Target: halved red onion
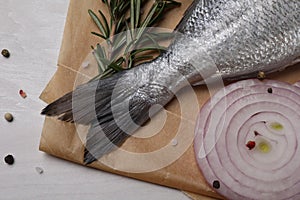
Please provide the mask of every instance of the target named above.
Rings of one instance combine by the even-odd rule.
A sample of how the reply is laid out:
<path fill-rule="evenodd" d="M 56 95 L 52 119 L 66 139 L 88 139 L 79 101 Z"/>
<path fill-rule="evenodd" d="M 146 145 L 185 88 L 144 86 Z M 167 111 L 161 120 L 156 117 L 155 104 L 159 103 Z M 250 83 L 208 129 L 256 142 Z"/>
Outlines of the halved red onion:
<path fill-rule="evenodd" d="M 277 81 L 268 80 L 262 81 L 252 79 L 234 83 L 217 92 L 201 109 L 196 124 L 194 145 L 197 162 L 207 181 L 219 193 L 229 199 L 270 199 L 274 200 L 281 199 L 300 199 L 300 148 L 299 144 L 300 138 L 300 83 L 293 85 Z"/>
<path fill-rule="evenodd" d="M 300 81 L 299 81 L 294 84 L 294 85 L 298 87 L 300 87 Z"/>

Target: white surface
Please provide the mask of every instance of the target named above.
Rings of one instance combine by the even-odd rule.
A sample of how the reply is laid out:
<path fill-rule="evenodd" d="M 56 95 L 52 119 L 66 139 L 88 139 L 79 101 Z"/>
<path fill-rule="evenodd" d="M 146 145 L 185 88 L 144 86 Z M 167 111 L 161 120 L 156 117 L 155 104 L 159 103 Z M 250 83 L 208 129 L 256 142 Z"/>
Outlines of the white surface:
<path fill-rule="evenodd" d="M 179 191 L 95 170 L 70 163 L 47 155 L 38 151 L 38 146 L 44 118 L 38 114 L 45 104 L 37 98 L 55 71 L 65 20 L 67 14 L 68 0 L 7 0 L 0 3 L 0 50 L 6 48 L 10 50 L 12 56 L 8 59 L 0 56 L 0 157 L 0 199 L 23 200 L 47 199 L 51 200 L 68 199 L 94 199 L 136 199 L 143 200 L 161 199 L 184 200 L 188 198 Z M 13 166 L 7 166 L 2 159 L 9 153 L 14 154 L 16 161 Z M 14 123 L 7 123 L 3 117 L 6 112 L 11 112 L 15 118 Z M 27 99 L 22 99 L 17 92 L 22 88 L 28 95 Z M 36 171 L 36 167 L 44 168 L 44 173 L 40 174 Z"/>

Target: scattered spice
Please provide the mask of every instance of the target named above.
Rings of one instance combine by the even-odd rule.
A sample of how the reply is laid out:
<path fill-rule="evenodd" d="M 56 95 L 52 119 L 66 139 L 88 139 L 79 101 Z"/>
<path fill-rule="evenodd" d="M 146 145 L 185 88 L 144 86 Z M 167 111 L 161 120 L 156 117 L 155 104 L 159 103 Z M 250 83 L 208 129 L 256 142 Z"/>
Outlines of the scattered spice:
<path fill-rule="evenodd" d="M 251 149 L 255 148 L 256 144 L 255 141 L 250 141 L 245 145 L 250 149 L 248 150 L 253 150 Z"/>
<path fill-rule="evenodd" d="M 213 182 L 213 186 L 215 189 L 219 189 L 220 187 L 220 182 L 216 180 Z"/>
<path fill-rule="evenodd" d="M 4 117 L 8 122 L 12 122 L 13 120 L 14 119 L 12 114 L 10 113 L 5 113 Z"/>
<path fill-rule="evenodd" d="M 3 49 L 1 53 L 4 57 L 9 58 L 10 57 L 10 53 L 7 49 Z"/>
<path fill-rule="evenodd" d="M 261 72 L 258 72 L 257 78 L 260 80 L 262 80 L 266 78 L 266 76 L 264 72 L 263 71 L 259 71 Z"/>
<path fill-rule="evenodd" d="M 269 153 L 271 150 L 271 146 L 268 142 L 264 141 L 260 142 L 258 146 L 259 150 L 263 153 Z"/>
<path fill-rule="evenodd" d="M 277 131 L 282 131 L 284 127 L 283 126 L 283 125 L 277 122 L 274 122 L 270 124 L 270 128 Z"/>
<path fill-rule="evenodd" d="M 39 174 L 43 174 L 44 170 L 40 167 L 36 167 L 35 169 Z"/>
<path fill-rule="evenodd" d="M 176 146 L 178 143 L 177 139 L 172 139 L 171 141 L 171 145 L 174 146 Z"/>
<path fill-rule="evenodd" d="M 255 136 L 262 135 L 256 131 L 254 131 L 254 134 Z"/>
<path fill-rule="evenodd" d="M 270 93 L 273 93 L 273 89 L 272 88 L 268 88 L 267 92 L 268 90 L 268 93 L 272 94 Z"/>
<path fill-rule="evenodd" d="M 11 155 L 7 155 L 4 159 L 5 163 L 7 163 L 9 165 L 13 165 L 14 163 L 14 157 Z"/>
<path fill-rule="evenodd" d="M 27 96 L 27 94 L 22 90 L 20 90 L 19 93 L 21 97 L 25 99 Z"/>
<path fill-rule="evenodd" d="M 89 61 L 84 61 L 81 66 L 84 68 L 90 67 L 88 66 L 90 65 Z"/>

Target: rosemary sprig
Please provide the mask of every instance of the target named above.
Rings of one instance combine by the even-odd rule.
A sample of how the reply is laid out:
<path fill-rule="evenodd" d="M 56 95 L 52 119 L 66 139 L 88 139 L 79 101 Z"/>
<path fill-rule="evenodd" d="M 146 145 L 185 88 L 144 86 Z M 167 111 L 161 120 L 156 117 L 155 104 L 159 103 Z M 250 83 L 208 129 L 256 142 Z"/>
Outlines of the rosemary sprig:
<path fill-rule="evenodd" d="M 108 9 L 109 19 L 105 17 L 104 13 L 99 10 L 99 15 L 95 14 L 92 10 L 88 10 L 89 14 L 100 32 L 93 32 L 91 33 L 107 41 L 105 42 L 107 43 L 97 44 L 96 48 L 92 46 L 94 55 L 97 60 L 99 75 L 94 78 L 101 78 L 109 76 L 120 71 L 132 68 L 138 63 L 142 63 L 154 57 L 148 54 L 152 52 L 160 53 L 167 49 L 159 44 L 160 41 L 172 38 L 172 33 L 156 33 L 149 31 L 149 27 L 153 27 L 163 18 L 165 13 L 171 9 L 180 6 L 181 3 L 171 0 L 156 0 L 152 5 L 149 11 L 143 15 L 142 10 L 148 1 L 149 0 L 102 0 Z"/>

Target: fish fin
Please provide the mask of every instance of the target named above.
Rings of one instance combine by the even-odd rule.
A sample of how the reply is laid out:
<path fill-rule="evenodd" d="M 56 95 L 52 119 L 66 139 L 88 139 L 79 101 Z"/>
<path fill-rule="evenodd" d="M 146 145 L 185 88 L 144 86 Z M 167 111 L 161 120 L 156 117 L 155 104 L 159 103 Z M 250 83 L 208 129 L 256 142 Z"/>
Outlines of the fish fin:
<path fill-rule="evenodd" d="M 69 92 L 60 98 L 50 104 L 43 109 L 41 113 L 42 115 L 53 116 L 60 116 L 59 119 L 63 121 L 72 122 L 73 122 L 72 107 L 72 92 Z"/>
<path fill-rule="evenodd" d="M 119 73 L 114 76 L 109 78 L 99 80 L 95 80 L 91 82 L 78 86 L 74 91 L 68 93 L 51 103 L 42 110 L 41 114 L 48 116 L 58 116 L 58 120 L 69 122 L 83 124 L 88 124 L 92 122 L 96 117 L 96 106 L 101 107 L 107 107 L 110 102 L 113 89 L 118 80 L 122 73 Z"/>
<path fill-rule="evenodd" d="M 84 163 L 89 164 L 95 161 L 99 158 L 121 146 L 125 140 L 133 134 L 136 129 L 137 129 L 149 119 L 149 110 L 152 104 L 152 103 L 143 98 L 138 98 L 134 97 L 129 100 L 128 109 L 125 102 L 129 99 L 118 98 L 122 96 L 118 95 L 111 105 L 111 106 L 100 112 L 98 112 L 99 114 L 96 121 L 92 123 L 87 136 L 86 145 L 84 156 Z"/>
<path fill-rule="evenodd" d="M 98 122 L 92 123 L 86 138 L 86 142 L 84 154 L 84 161 L 85 165 L 90 164 L 103 156 L 108 153 L 109 153 L 119 147 L 129 136 L 128 134 L 127 134 L 121 129 L 117 126 L 114 120 L 113 120 L 105 122 L 101 126 Z"/>
<path fill-rule="evenodd" d="M 47 106 L 42 112 L 43 115 L 52 116 L 59 116 L 60 120 L 79 123 L 80 124 L 91 124 L 86 140 L 86 146 L 84 156 L 84 163 L 89 164 L 100 158 L 104 155 L 110 152 L 121 145 L 131 134 L 149 119 L 149 110 L 153 103 L 149 97 L 144 92 L 141 96 L 141 88 L 147 88 L 147 86 L 139 84 L 141 82 L 125 78 L 121 78 L 125 72 L 120 72 L 108 78 L 95 81 L 81 85 L 72 92 L 65 95 Z"/>

